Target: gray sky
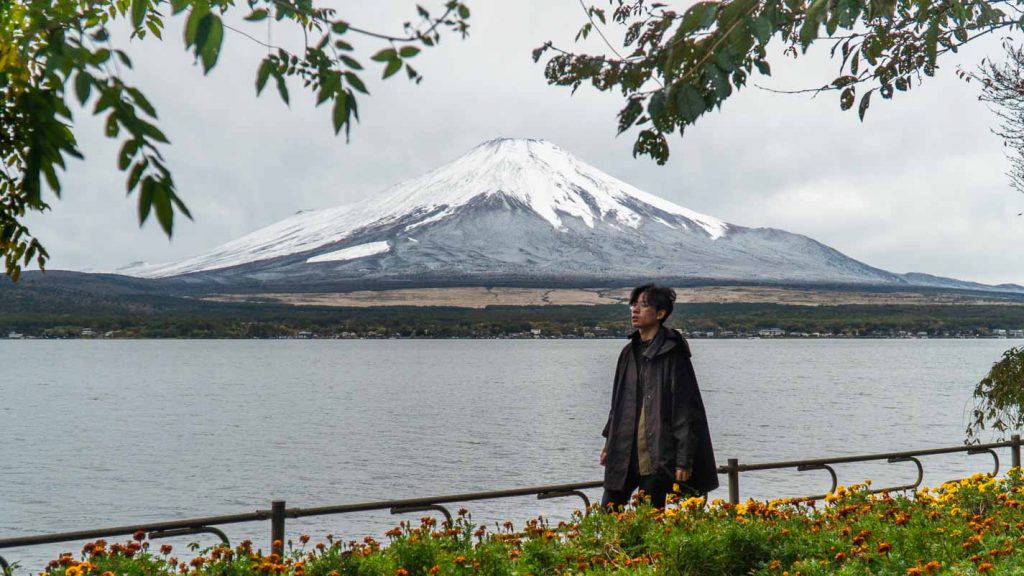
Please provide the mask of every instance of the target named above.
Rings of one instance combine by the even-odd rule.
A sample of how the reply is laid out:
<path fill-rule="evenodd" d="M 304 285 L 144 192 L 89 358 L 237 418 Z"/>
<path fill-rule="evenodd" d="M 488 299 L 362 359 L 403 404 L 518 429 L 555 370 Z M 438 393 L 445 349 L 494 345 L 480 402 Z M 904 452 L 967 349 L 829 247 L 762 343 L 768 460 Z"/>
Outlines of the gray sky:
<path fill-rule="evenodd" d="M 955 79 L 956 64 L 972 69 L 983 56 L 1001 54 L 997 37 L 946 60 L 936 77 L 889 102 L 876 97 L 864 123 L 852 112 L 840 112 L 836 94 L 815 97 L 773 94 L 750 86 L 672 143 L 672 157 L 665 167 L 631 155 L 635 131 L 616 138 L 616 115 L 622 99 L 581 86 L 577 94 L 545 84 L 542 65 L 533 63 L 529 52 L 547 40 L 568 48 L 585 16 L 577 0 L 471 0 L 471 35 L 464 42 L 451 34 L 413 60 L 425 79 L 418 87 L 397 75 L 386 81 L 368 82 L 372 95 L 360 101 L 361 124 L 354 126 L 350 145 L 332 133 L 329 106 L 319 107 L 294 83 L 290 109 L 281 102 L 271 84 L 260 98 L 255 98 L 254 73 L 266 49 L 229 30 L 219 64 L 206 78 L 184 50 L 181 18 L 168 19 L 165 40 L 130 41 L 119 31 L 114 42 L 131 53 L 136 65 L 129 78 L 147 94 L 160 113 L 160 125 L 173 143 L 164 152 L 196 221 L 178 220 L 173 240 L 168 241 L 154 220 L 138 228 L 135 198 L 124 198 L 124 174 L 116 170 L 117 143 L 102 137 L 101 123 L 83 110 L 76 113 L 76 133 L 87 161 L 71 163 L 64 177 L 64 200 L 52 200 L 53 211 L 29 219 L 30 228 L 51 252 L 50 269 L 113 269 L 134 261 L 165 262 L 193 256 L 304 209 L 324 208 L 355 201 L 450 161 L 481 142 L 498 136 L 542 138 L 553 142 L 601 170 L 678 204 L 746 227 L 770 226 L 809 236 L 869 264 L 896 272 L 921 272 L 989 283 L 1024 282 L 1024 197 L 1011 189 L 1001 140 L 990 133 L 995 118 L 977 98 L 978 86 Z M 402 21 L 414 19 L 414 1 L 326 2 L 356 26 L 400 34 Z M 836 65 L 820 54 L 796 60 L 773 58 L 773 78 L 755 77 L 754 82 L 780 89 L 814 87 L 834 77 Z M 293 47 L 296 38 L 277 22 L 271 32 L 274 43 Z M 358 58 L 366 64 L 380 43 L 360 41 Z M 608 50 L 594 35 L 576 48 L 599 53 Z M 265 39 L 266 25 L 246 29 Z M 365 78 L 380 78 L 376 65 Z M 437 9 L 443 2 L 420 1 Z"/>

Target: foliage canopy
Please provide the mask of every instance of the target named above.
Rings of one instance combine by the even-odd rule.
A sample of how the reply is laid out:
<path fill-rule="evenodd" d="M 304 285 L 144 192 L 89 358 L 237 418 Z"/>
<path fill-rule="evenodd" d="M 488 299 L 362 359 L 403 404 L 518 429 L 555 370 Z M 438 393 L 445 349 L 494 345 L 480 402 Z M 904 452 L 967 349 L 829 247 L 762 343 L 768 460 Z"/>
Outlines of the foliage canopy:
<path fill-rule="evenodd" d="M 418 83 L 422 77 L 409 63 L 423 48 L 437 45 L 444 30 L 467 36 L 469 8 L 457 0 L 446 0 L 439 16 L 418 5 L 416 23 L 405 22 L 403 37 L 381 34 L 359 28 L 338 17 L 333 9 L 314 7 L 312 0 L 135 0 L 5 0 L 0 5 L 0 243 L 6 274 L 16 281 L 22 268 L 34 259 L 43 268 L 49 254 L 22 221 L 28 212 L 45 212 L 44 187 L 60 197 L 61 185 L 58 169 L 66 169 L 66 158 L 83 158 L 74 136 L 71 97 L 105 119 L 105 136 L 121 141 L 118 169 L 127 173 L 126 191 L 137 196 L 140 226 L 153 213 L 168 237 L 172 232 L 176 213 L 191 217 L 178 192 L 160 148 L 170 143 L 157 124 L 157 111 L 140 89 L 124 82 L 122 71 L 133 66 L 129 55 L 112 45 L 110 27 L 118 19 L 130 23 L 132 39 L 163 38 L 166 16 L 181 15 L 187 48 L 208 74 L 215 67 L 228 31 L 255 38 L 225 22 L 227 14 L 245 9 L 247 26 L 269 20 L 299 27 L 306 42 L 300 54 L 270 44 L 255 76 L 258 95 L 272 78 L 282 101 L 289 103 L 288 78 L 295 78 L 316 94 L 317 105 L 331 103 L 335 134 L 344 129 L 347 137 L 354 121 L 358 121 L 358 98 L 369 93 L 362 78 L 367 73 L 348 40 L 354 33 L 374 38 L 385 46 L 371 56 L 385 79 L 404 69 L 408 78 Z"/>
<path fill-rule="evenodd" d="M 811 92 L 836 91 L 843 111 L 856 108 L 862 120 L 876 94 L 887 100 L 935 74 L 940 56 L 980 37 L 1001 30 L 1019 30 L 1024 24 L 1024 13 L 1015 1 L 1003 0 L 703 0 L 682 12 L 645 0 L 610 0 L 611 12 L 592 6 L 587 8 L 590 19 L 575 36 L 580 41 L 610 21 L 624 29 L 623 54 L 608 42 L 614 56 L 572 53 L 548 42 L 534 51 L 535 61 L 549 51 L 555 53 L 545 64 L 547 82 L 576 89 L 586 83 L 601 91 L 619 91 L 626 101 L 618 115 L 619 134 L 638 126 L 633 155 L 646 155 L 663 164 L 670 155 L 668 136 L 677 130 L 680 135 L 706 113 L 721 107 L 728 98 L 746 86 L 754 74 L 771 75 L 769 43 L 779 41 L 785 55 L 797 58 L 815 44 L 828 43 L 831 56 L 839 61 L 838 76 Z"/>

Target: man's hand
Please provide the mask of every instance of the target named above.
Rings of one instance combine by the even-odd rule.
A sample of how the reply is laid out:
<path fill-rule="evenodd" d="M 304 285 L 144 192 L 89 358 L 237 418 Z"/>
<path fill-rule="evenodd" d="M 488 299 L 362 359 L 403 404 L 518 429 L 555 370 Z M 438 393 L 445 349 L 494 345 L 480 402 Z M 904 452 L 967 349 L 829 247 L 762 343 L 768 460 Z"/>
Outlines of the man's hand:
<path fill-rule="evenodd" d="M 604 466 L 606 465 L 607 455 L 607 447 L 603 447 L 600 454 L 599 461 L 600 465 Z"/>
<path fill-rule="evenodd" d="M 675 480 L 678 482 L 687 482 L 690 477 L 690 473 L 687 469 L 677 468 L 675 474 Z"/>

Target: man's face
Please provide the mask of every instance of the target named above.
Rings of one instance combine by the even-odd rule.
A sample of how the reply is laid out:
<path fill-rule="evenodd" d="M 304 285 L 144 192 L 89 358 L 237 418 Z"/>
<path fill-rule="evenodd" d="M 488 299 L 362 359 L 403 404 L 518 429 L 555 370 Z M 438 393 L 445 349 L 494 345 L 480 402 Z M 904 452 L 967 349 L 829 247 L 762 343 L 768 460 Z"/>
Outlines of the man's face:
<path fill-rule="evenodd" d="M 647 299 L 647 294 L 644 293 L 639 296 L 637 301 L 630 306 L 631 314 L 631 321 L 633 328 L 641 330 L 656 326 L 660 323 L 660 319 L 664 316 L 665 312 L 656 310 L 654 306 L 650 305 Z"/>

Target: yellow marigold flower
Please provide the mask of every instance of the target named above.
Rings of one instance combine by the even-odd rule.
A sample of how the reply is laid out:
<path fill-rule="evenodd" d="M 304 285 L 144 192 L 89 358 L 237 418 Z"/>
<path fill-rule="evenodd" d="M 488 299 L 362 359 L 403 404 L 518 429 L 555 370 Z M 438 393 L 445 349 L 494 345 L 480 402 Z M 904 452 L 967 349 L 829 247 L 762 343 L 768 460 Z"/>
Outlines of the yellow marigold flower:
<path fill-rule="evenodd" d="M 739 503 L 734 507 L 737 516 L 741 516 L 747 513 L 748 506 L 746 503 Z"/>
<path fill-rule="evenodd" d="M 80 567 L 76 566 L 68 567 L 65 572 L 65 576 L 82 576 L 83 571 Z"/>
<path fill-rule="evenodd" d="M 705 499 L 702 497 L 691 497 L 684 501 L 681 505 L 681 507 L 687 510 L 690 510 L 702 507 L 704 505 Z"/>

